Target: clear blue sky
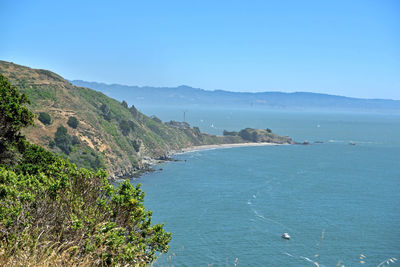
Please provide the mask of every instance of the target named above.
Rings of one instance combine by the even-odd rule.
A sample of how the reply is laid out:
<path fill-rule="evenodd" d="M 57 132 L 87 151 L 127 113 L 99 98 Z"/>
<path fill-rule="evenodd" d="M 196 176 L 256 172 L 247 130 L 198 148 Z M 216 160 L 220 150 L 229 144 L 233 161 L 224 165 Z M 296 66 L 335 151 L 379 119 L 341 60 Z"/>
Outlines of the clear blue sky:
<path fill-rule="evenodd" d="M 309 91 L 367 98 L 385 98 L 400 99 L 400 1 L 395 0 L 327 1 L 207 1 L 44 1 L 0 0 L 0 59 L 32 67 L 52 70 L 66 78 L 133 85 L 167 86 L 188 85 L 210 90 L 217 89 L 236 91 Z"/>

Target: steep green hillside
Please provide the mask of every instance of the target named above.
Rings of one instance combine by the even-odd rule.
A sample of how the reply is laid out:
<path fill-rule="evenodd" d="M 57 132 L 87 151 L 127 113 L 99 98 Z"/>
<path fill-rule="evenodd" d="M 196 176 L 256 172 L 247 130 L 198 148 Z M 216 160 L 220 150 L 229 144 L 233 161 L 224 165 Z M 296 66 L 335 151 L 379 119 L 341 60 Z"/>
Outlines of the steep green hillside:
<path fill-rule="evenodd" d="M 106 173 L 101 170 L 95 172 L 79 167 L 37 145 L 30 144 L 20 132 L 22 128 L 33 124 L 34 114 L 24 105 L 29 102 L 27 96 L 20 93 L 16 87 L 11 85 L 6 77 L 0 74 L 0 266 L 148 266 L 159 254 L 168 252 L 171 233 L 165 232 L 162 224 L 152 224 L 152 213 L 144 208 L 144 194 L 138 185 L 134 186 L 127 180 L 114 187 L 108 180 Z M 70 120 L 66 123 L 73 128 L 77 128 L 78 120 Z M 42 116 L 41 120 L 48 124 L 48 116 Z"/>
<path fill-rule="evenodd" d="M 18 87 L 20 91 L 26 94 L 31 101 L 30 109 L 37 114 L 35 126 L 28 128 L 24 133 L 30 141 L 43 146 L 52 151 L 63 155 L 79 166 L 96 169 L 100 167 L 106 167 L 112 177 L 118 177 L 129 176 L 136 171 L 145 168 L 149 158 L 165 158 L 170 151 L 196 145 L 248 142 L 253 141 L 267 142 L 265 138 L 246 139 L 239 135 L 214 136 L 203 133 L 196 127 L 191 128 L 188 124 L 177 122 L 162 123 L 157 117 L 149 117 L 141 113 L 133 106 L 129 107 L 125 102 L 121 103 L 99 92 L 87 88 L 74 86 L 58 75 L 47 70 L 33 69 L 0 60 L 0 73 L 8 77 L 11 83 Z M 277 137 L 269 142 L 292 143 L 290 138 Z"/>

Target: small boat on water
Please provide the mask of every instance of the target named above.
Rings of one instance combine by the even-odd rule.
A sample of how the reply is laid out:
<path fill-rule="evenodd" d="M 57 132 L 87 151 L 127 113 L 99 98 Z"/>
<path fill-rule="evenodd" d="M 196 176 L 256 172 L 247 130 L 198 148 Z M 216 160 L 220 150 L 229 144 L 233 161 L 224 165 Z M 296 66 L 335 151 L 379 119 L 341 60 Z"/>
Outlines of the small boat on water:
<path fill-rule="evenodd" d="M 352 141 L 351 142 L 350 140 L 349 145 L 354 145 L 352 146 L 356 145 L 356 143 Z"/>
<path fill-rule="evenodd" d="M 284 233 L 280 236 L 284 239 L 285 239 L 289 240 L 290 239 L 290 235 L 288 233 Z"/>

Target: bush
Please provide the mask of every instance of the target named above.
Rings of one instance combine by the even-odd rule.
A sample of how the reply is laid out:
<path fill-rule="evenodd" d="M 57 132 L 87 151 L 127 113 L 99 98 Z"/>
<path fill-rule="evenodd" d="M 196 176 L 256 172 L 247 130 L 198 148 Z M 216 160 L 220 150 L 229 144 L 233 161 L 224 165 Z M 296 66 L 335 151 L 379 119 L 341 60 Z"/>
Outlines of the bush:
<path fill-rule="evenodd" d="M 76 136 L 72 136 L 71 139 L 71 144 L 73 145 L 80 144 L 80 141 L 78 137 Z"/>
<path fill-rule="evenodd" d="M 129 133 L 131 129 L 130 126 L 129 122 L 126 120 L 121 120 L 119 124 L 119 126 L 124 136 L 127 136 Z"/>
<path fill-rule="evenodd" d="M 48 145 L 49 145 L 50 148 L 54 148 L 55 146 L 56 145 L 54 140 L 50 140 Z"/>
<path fill-rule="evenodd" d="M 45 125 L 49 125 L 51 122 L 51 118 L 49 114 L 45 112 L 40 112 L 39 115 L 38 120 L 44 124 Z"/>
<path fill-rule="evenodd" d="M 257 138 L 257 134 L 253 129 L 247 128 L 242 130 L 241 130 L 238 135 L 243 139 L 247 141 L 255 142 Z"/>
<path fill-rule="evenodd" d="M 140 141 L 134 140 L 132 141 L 131 142 L 131 143 L 136 152 L 139 152 L 140 148 Z"/>
<path fill-rule="evenodd" d="M 128 105 L 126 101 L 124 99 L 121 103 L 121 104 L 123 107 L 128 109 Z"/>
<path fill-rule="evenodd" d="M 16 87 L 11 85 L 6 77 L 0 74 L 0 164 L 11 163 L 15 163 L 19 152 L 23 149 L 23 145 L 25 138 L 20 132 L 21 128 L 33 124 L 33 119 L 34 115 L 23 105 L 30 103 L 26 95 L 20 94 Z"/>
<path fill-rule="evenodd" d="M 163 230 L 163 225 L 151 225 L 151 212 L 145 210 L 143 203 L 144 199 L 144 194 L 138 185 L 134 187 L 127 181 L 123 182 L 116 188 L 109 183 L 105 172 L 101 171 L 96 173 L 83 169 L 79 169 L 68 161 L 54 155 L 37 146 L 29 146 L 25 151 L 23 163 L 13 171 L 4 167 L 0 168 L 0 247 L 5 250 L 6 257 L 30 257 L 34 260 L 36 255 L 56 253 L 64 255 L 67 260 L 73 259 L 76 263 L 89 258 L 91 265 L 101 266 L 108 265 L 141 265 L 152 262 L 156 257 L 156 252 L 167 252 L 171 236 Z"/>
<path fill-rule="evenodd" d="M 60 148 L 64 153 L 68 155 L 71 151 L 72 150 L 71 143 L 72 145 L 71 139 L 72 138 L 68 135 L 67 130 L 64 126 L 59 126 L 56 131 L 54 139 L 56 146 Z"/>
<path fill-rule="evenodd" d="M 132 131 L 134 131 L 136 126 L 135 127 L 135 123 L 132 121 L 128 121 L 129 126 Z"/>
<path fill-rule="evenodd" d="M 258 135 L 256 131 L 253 131 L 251 135 L 251 141 L 256 142 L 258 141 Z"/>
<path fill-rule="evenodd" d="M 101 153 L 99 153 L 86 146 L 79 146 L 78 149 L 73 149 L 71 153 L 68 156 L 68 160 L 73 163 L 80 167 L 95 170 L 95 171 L 105 167 L 104 161 Z"/>
<path fill-rule="evenodd" d="M 139 119 L 140 115 L 140 114 L 137 109 L 136 109 L 134 105 L 132 105 L 129 109 L 131 113 L 134 118 Z"/>
<path fill-rule="evenodd" d="M 110 121 L 111 119 L 111 112 L 107 105 L 106 104 L 102 104 L 100 107 L 101 112 L 102 110 L 102 115 L 105 120 Z"/>
<path fill-rule="evenodd" d="M 237 136 L 238 134 L 238 132 L 232 131 L 231 132 L 226 130 L 224 130 L 223 133 L 224 136 Z"/>
<path fill-rule="evenodd" d="M 70 116 L 67 122 L 67 123 L 71 128 L 75 129 L 77 128 L 79 123 L 76 117 Z"/>
<path fill-rule="evenodd" d="M 193 127 L 193 131 L 195 135 L 200 136 L 201 135 L 201 131 L 200 131 L 199 127 L 195 127 L 197 126 Z"/>

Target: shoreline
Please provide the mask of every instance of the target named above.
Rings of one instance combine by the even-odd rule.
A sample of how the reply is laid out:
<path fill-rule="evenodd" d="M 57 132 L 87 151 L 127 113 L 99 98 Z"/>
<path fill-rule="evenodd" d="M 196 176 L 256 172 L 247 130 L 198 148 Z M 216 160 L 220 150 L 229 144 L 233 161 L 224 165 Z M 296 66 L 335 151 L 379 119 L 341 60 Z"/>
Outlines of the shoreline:
<path fill-rule="evenodd" d="M 169 152 L 169 155 L 173 156 L 174 155 L 182 154 L 191 152 L 207 150 L 220 149 L 228 148 L 243 147 L 265 146 L 272 146 L 283 145 L 285 144 L 273 143 L 260 143 L 250 142 L 248 143 L 243 143 L 223 144 L 205 145 L 193 146 L 189 147 L 180 149 L 181 150 L 173 150 Z"/>
<path fill-rule="evenodd" d="M 144 174 L 156 171 L 153 166 L 164 163 L 172 161 L 177 161 L 172 158 L 175 155 L 179 155 L 192 152 L 209 150 L 218 149 L 225 149 L 239 147 L 250 147 L 267 146 L 271 146 L 288 145 L 290 144 L 270 143 L 261 143 L 250 142 L 246 143 L 220 144 L 206 145 L 192 146 L 188 147 L 177 150 L 171 150 L 167 152 L 168 156 L 164 159 L 148 158 L 144 159 L 144 167 L 140 169 L 135 171 L 129 175 L 121 177 L 116 177 L 112 180 L 117 181 L 122 181 L 126 179 L 137 179 L 143 176 Z M 122 178 L 124 177 L 130 177 L 128 178 Z"/>

